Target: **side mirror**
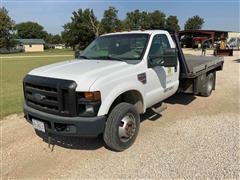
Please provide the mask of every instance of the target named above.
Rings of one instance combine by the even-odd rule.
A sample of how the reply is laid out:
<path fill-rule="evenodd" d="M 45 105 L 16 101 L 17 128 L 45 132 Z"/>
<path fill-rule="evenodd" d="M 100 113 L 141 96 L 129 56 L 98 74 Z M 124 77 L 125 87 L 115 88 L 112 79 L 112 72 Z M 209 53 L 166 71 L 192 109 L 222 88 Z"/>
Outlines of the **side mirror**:
<path fill-rule="evenodd" d="M 76 50 L 75 53 L 75 59 L 78 59 L 79 58 L 81 54 L 79 50 Z"/>
<path fill-rule="evenodd" d="M 175 67 L 177 66 L 177 49 L 175 48 L 169 48 L 167 49 L 163 49 L 162 53 L 159 55 L 149 56 L 149 64 L 154 67 L 155 66 L 173 67 Z"/>

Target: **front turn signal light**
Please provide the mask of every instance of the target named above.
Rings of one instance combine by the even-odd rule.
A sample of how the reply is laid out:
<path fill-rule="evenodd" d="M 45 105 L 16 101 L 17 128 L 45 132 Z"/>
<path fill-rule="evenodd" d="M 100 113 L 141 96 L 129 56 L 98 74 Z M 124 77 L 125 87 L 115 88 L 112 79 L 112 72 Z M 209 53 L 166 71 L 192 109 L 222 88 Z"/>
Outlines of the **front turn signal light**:
<path fill-rule="evenodd" d="M 93 101 L 100 101 L 101 100 L 101 96 L 100 91 L 95 91 L 97 92 L 84 92 L 84 97 L 86 100 Z"/>

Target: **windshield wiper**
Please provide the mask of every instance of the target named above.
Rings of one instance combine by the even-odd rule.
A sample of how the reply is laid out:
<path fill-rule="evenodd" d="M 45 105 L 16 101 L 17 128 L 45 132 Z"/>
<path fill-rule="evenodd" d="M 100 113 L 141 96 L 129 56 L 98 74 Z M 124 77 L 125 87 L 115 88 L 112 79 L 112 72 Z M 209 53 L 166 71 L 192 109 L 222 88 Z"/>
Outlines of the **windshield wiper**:
<path fill-rule="evenodd" d="M 123 61 L 125 60 L 117 57 L 109 56 L 100 56 L 95 58 L 102 59 L 114 60 L 119 61 Z"/>

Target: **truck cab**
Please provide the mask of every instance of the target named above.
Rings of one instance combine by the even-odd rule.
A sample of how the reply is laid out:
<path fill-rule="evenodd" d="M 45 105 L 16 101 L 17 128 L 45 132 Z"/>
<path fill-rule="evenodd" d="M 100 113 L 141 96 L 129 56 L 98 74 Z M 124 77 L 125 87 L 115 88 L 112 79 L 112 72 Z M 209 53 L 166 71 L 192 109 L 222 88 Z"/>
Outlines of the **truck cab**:
<path fill-rule="evenodd" d="M 163 30 L 153 30 L 151 31 L 137 31 L 113 33 L 100 36 L 89 45 L 76 59 L 49 65 L 32 70 L 25 77 L 23 81 L 25 101 L 24 106 L 24 111 L 27 121 L 30 122 L 37 131 L 41 131 L 49 135 L 54 134 L 64 136 L 95 137 L 103 133 L 104 142 L 112 149 L 118 151 L 123 151 L 133 144 L 138 134 L 140 123 L 140 114 L 145 113 L 146 109 L 153 107 L 157 104 L 160 104 L 159 113 L 162 109 L 161 106 L 163 101 L 178 92 L 192 93 L 198 95 L 209 96 L 215 88 L 216 71 L 221 70 L 223 66 L 223 59 L 219 58 L 212 59 L 210 58 L 201 59 L 193 58 L 187 62 L 183 54 L 176 35 Z"/>

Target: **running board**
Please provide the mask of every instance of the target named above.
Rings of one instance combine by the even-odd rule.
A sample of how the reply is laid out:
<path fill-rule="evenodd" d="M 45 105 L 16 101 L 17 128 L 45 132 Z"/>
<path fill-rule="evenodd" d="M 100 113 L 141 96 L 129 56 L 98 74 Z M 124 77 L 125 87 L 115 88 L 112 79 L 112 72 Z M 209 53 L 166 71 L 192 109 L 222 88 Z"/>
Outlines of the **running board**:
<path fill-rule="evenodd" d="M 159 114 L 165 110 L 167 109 L 167 104 L 165 103 L 162 103 L 158 104 L 152 107 L 152 109 L 155 113 Z"/>

